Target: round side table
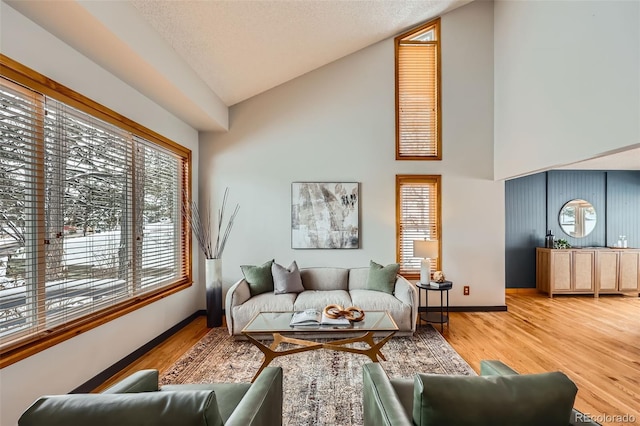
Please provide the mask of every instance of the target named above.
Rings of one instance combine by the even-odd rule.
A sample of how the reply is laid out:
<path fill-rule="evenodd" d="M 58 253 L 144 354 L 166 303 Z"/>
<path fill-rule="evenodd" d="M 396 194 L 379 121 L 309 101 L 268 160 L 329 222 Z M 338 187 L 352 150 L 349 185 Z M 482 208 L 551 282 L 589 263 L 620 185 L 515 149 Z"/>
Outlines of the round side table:
<path fill-rule="evenodd" d="M 422 322 L 429 323 L 440 324 L 441 332 L 443 332 L 445 323 L 449 327 L 449 291 L 452 287 L 452 282 L 446 281 L 443 283 L 439 283 L 443 287 L 438 287 L 418 282 L 416 285 L 419 291 L 419 313 L 420 325 Z M 430 291 L 440 292 L 440 302 L 439 311 L 430 311 L 428 300 Z M 420 306 L 421 294 L 423 290 L 426 292 L 425 302 L 425 306 Z M 444 296 L 446 292 L 446 306 L 444 302 Z"/>

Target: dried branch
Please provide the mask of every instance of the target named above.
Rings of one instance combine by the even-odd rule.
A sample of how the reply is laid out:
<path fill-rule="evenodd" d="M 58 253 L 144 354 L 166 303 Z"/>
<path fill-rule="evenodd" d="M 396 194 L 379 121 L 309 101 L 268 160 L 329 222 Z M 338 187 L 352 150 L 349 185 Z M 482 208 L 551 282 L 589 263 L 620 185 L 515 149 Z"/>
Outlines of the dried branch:
<path fill-rule="evenodd" d="M 196 203 L 192 201 L 190 205 L 185 204 L 183 207 L 183 216 L 192 230 L 203 253 L 207 259 L 217 259 L 221 258 L 229 235 L 233 226 L 234 221 L 239 209 L 239 203 L 235 208 L 227 224 L 223 229 L 224 214 L 228 196 L 228 187 L 225 191 L 221 208 L 218 212 L 217 223 L 217 231 L 214 245 L 211 230 L 211 209 L 201 211 Z"/>

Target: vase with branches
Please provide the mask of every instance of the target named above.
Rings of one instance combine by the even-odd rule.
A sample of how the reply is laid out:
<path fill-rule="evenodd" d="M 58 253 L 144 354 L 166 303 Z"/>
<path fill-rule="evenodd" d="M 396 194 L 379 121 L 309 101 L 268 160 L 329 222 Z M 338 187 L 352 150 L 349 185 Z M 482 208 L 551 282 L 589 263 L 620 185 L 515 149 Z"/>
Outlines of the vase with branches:
<path fill-rule="evenodd" d="M 212 219 L 211 208 L 200 209 L 194 201 L 183 206 L 183 216 L 195 236 L 197 243 L 205 257 L 205 278 L 207 313 L 207 327 L 217 327 L 222 325 L 222 256 L 240 206 L 237 203 L 225 227 L 224 224 L 225 212 L 227 204 L 229 189 L 226 187 L 221 207 L 218 211 L 216 232 L 212 234 Z"/>

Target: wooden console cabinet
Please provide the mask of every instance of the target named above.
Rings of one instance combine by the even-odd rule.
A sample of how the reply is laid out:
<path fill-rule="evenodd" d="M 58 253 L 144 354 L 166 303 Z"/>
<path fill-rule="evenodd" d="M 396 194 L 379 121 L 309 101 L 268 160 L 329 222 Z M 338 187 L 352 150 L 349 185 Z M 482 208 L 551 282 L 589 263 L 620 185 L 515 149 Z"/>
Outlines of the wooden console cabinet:
<path fill-rule="evenodd" d="M 633 294 L 638 295 L 640 291 L 640 249 L 556 249 L 536 248 L 536 285 L 538 290 L 548 294 L 550 298 L 555 294 L 592 294 L 596 297 L 600 294 Z"/>

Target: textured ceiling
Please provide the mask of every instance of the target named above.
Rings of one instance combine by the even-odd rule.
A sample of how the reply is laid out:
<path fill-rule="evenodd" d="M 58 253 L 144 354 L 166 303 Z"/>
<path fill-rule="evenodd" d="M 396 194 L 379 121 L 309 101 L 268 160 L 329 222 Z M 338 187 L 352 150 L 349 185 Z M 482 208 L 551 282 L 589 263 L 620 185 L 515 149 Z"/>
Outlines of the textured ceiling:
<path fill-rule="evenodd" d="M 222 100 L 227 105 L 232 105 L 372 44 L 395 35 L 411 27 L 471 1 L 437 0 L 430 1 L 382 0 L 369 0 L 349 1 L 344 0 L 252 1 L 178 1 L 132 0 L 132 4 L 154 29 Z"/>

